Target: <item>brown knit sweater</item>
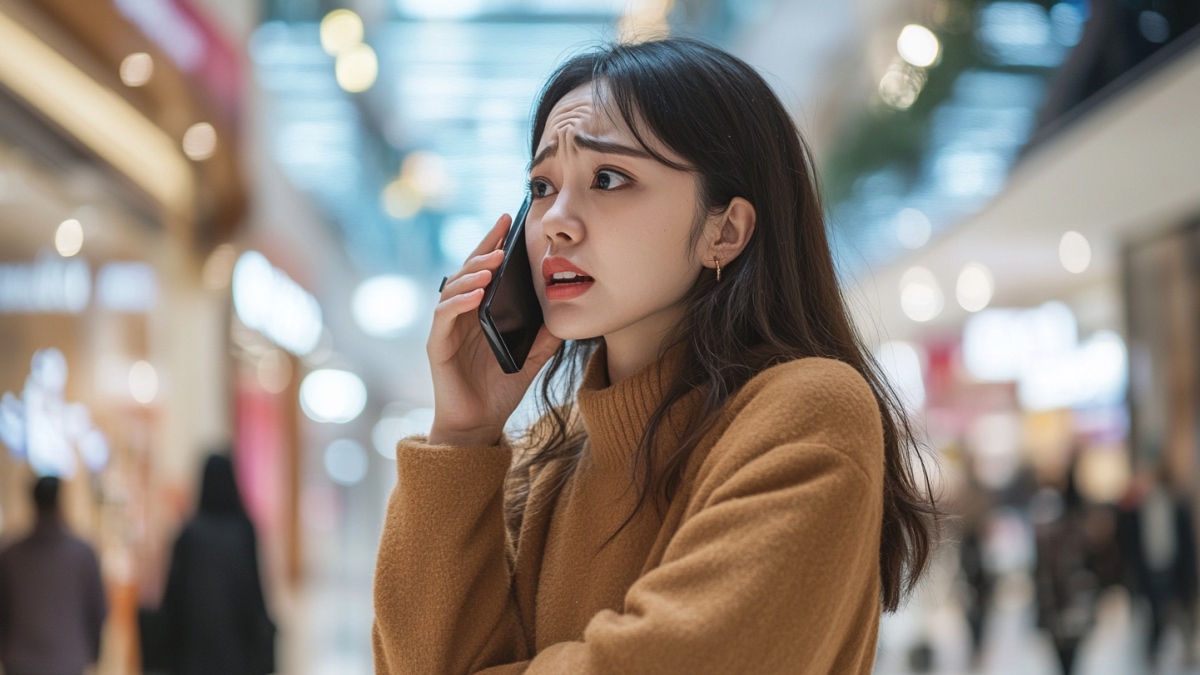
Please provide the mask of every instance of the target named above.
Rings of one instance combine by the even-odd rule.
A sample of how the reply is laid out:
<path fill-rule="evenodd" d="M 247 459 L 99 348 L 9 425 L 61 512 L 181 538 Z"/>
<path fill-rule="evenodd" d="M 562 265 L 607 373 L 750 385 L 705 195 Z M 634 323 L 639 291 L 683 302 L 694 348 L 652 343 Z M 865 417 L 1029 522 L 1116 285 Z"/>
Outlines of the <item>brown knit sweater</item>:
<path fill-rule="evenodd" d="M 881 419 L 870 387 L 851 366 L 813 357 L 769 367 L 735 393 L 691 458 L 681 487 L 661 518 L 650 503 L 606 548 L 601 546 L 625 519 L 637 498 L 630 484 L 630 460 L 676 359 L 667 358 L 612 386 L 608 384 L 604 347 L 589 361 L 577 401 L 588 436 L 585 460 L 556 498 L 543 508 L 527 508 L 517 543 L 507 536 L 502 509 L 505 478 L 514 452 L 506 442 L 490 447 L 434 446 L 418 438 L 401 440 L 397 450 L 398 483 L 390 499 L 376 567 L 374 648 L 377 673 L 444 675 L 479 673 L 498 675 L 868 673 L 872 671 L 880 610 L 879 555 L 884 462 Z M 696 391 L 672 409 L 671 419 L 682 419 L 700 403 Z M 549 486 L 534 479 L 529 505 Z M 678 439 L 662 433 L 656 451 Z"/>

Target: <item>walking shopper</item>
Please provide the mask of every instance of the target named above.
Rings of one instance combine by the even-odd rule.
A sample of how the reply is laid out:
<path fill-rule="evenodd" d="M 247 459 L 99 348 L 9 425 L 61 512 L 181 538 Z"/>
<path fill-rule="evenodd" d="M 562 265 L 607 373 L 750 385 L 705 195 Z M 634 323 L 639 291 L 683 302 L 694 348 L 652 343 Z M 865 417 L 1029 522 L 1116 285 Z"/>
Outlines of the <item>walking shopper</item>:
<path fill-rule="evenodd" d="M 894 610 L 925 569 L 934 535 L 935 510 L 909 458 L 918 457 L 902 409 L 853 329 L 838 287 L 809 153 L 787 112 L 762 78 L 739 59 L 697 41 L 669 39 L 611 46 L 573 58 L 551 75 L 536 108 L 528 179 L 532 202 L 524 230 L 534 288 L 546 321 L 521 372 L 505 375 L 490 351 L 476 315 L 485 288 L 498 268 L 509 218 L 502 217 L 459 272 L 445 282 L 426 347 L 434 380 L 435 416 L 429 436 L 404 439 L 397 447 L 398 484 L 389 503 L 375 575 L 375 660 L 377 673 L 600 674 L 871 673 L 881 611 Z M 539 397 L 545 414 L 521 439 L 510 441 L 502 430 L 543 365 Z"/>
<path fill-rule="evenodd" d="M 275 671 L 275 627 L 267 612 L 260 579 L 255 532 L 238 492 L 232 463 L 227 455 L 213 454 L 207 460 L 203 472 L 198 512 L 183 528 L 175 543 L 161 613 L 166 646 L 158 650 L 168 655 L 168 670 L 175 675 L 264 675 Z"/>
<path fill-rule="evenodd" d="M 92 548 L 68 530 L 61 517 L 59 502 L 60 480 L 56 477 L 42 477 L 34 484 L 32 495 L 37 514 L 35 527 L 29 535 L 0 553 L 0 662 L 6 675 L 81 674 L 99 659 L 102 627 L 108 610 L 98 560 Z"/>

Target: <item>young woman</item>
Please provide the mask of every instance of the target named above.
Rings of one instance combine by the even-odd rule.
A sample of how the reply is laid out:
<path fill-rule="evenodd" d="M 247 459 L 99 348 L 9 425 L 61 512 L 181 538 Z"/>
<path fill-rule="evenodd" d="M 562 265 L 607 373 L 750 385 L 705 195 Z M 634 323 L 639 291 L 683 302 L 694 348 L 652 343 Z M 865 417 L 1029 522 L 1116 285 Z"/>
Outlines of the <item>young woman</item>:
<path fill-rule="evenodd" d="M 839 293 L 809 155 L 789 115 L 760 76 L 738 59 L 700 42 L 672 39 L 608 48 L 571 59 L 553 74 L 536 108 L 529 179 L 533 198 L 525 238 L 546 323 L 521 374 L 503 375 L 478 327 L 476 308 L 503 255 L 498 249 L 511 221 L 503 216 L 462 269 L 445 283 L 427 346 L 435 387 L 435 419 L 428 437 L 404 439 L 397 448 L 399 481 L 390 501 L 376 569 L 374 647 L 380 673 L 597 674 L 870 673 L 881 610 L 894 610 L 927 565 L 935 512 L 910 466 L 914 444 L 899 405 L 854 333 Z M 511 446 L 502 428 L 545 364 L 540 394 L 545 416 Z"/>

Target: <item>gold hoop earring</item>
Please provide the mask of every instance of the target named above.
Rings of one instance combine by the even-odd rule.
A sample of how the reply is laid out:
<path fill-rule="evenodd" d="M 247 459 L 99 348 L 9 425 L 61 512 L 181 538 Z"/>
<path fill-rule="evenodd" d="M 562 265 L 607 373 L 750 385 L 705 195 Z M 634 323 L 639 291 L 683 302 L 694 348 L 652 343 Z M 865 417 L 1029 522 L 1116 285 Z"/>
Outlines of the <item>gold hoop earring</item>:
<path fill-rule="evenodd" d="M 714 257 L 713 259 L 716 265 L 716 279 L 718 283 L 721 278 L 721 269 L 720 262 L 719 258 Z"/>

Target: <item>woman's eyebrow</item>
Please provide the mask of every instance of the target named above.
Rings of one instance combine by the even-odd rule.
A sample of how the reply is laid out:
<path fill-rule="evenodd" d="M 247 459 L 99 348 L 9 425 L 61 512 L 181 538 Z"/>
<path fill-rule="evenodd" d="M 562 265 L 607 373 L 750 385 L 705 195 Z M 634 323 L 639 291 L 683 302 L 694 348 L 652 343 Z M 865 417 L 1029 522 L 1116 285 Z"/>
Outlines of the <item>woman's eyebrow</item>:
<path fill-rule="evenodd" d="M 613 154 L 648 159 L 653 159 L 652 155 L 644 149 L 631 147 L 614 142 L 601 140 L 581 134 L 573 136 L 573 142 L 577 147 L 604 154 Z M 555 155 L 558 148 L 558 142 L 551 142 L 533 159 L 526 172 L 531 171 L 543 161 Z"/>

